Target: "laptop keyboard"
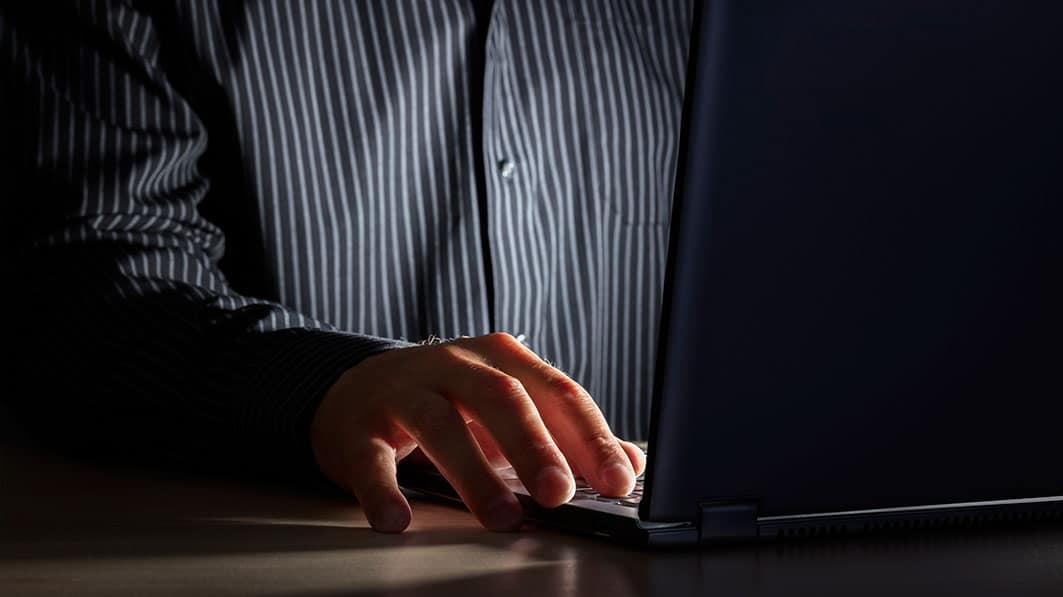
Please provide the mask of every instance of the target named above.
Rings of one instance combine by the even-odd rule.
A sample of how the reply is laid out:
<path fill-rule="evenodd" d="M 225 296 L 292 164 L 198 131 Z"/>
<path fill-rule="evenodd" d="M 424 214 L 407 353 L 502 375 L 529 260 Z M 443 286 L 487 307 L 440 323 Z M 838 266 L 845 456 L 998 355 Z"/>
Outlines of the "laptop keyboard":
<path fill-rule="evenodd" d="M 622 497 L 602 496 L 587 484 L 583 478 L 577 476 L 576 483 L 576 492 L 573 501 L 584 499 L 592 499 L 599 502 L 610 503 L 632 507 L 637 507 L 642 499 L 644 481 L 643 477 L 639 476 L 636 481 L 636 485 L 631 494 Z"/>
<path fill-rule="evenodd" d="M 644 478 L 641 474 L 636 481 L 636 485 L 632 493 L 626 496 L 615 497 L 611 496 L 603 496 L 596 491 L 581 477 L 576 477 L 576 491 L 571 503 L 588 500 L 637 508 L 643 496 Z M 513 467 L 500 471 L 504 480 L 511 481 L 520 481 Z"/>

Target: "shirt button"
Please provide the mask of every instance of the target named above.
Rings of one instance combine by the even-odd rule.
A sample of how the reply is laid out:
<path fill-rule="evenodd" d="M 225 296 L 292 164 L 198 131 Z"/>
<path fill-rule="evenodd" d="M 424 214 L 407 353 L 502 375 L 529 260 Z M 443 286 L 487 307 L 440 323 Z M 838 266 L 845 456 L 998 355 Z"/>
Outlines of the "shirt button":
<path fill-rule="evenodd" d="M 509 179 L 513 177 L 515 166 L 514 162 L 508 159 L 503 159 L 498 162 L 498 170 L 500 175 L 504 178 Z"/>
<path fill-rule="evenodd" d="M 528 346 L 527 338 L 525 334 L 524 333 L 520 333 L 516 335 L 515 339 L 522 344 L 526 346 Z"/>

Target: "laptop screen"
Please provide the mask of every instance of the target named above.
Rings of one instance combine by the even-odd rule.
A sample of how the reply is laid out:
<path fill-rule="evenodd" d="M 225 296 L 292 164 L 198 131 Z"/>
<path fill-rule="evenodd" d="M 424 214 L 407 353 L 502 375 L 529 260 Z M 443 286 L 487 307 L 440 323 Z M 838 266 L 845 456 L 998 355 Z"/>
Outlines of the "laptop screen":
<path fill-rule="evenodd" d="M 1063 493 L 1059 423 L 1063 418 L 1063 281 L 1063 71 L 1057 64 L 1063 53 L 1063 4 L 1026 1 L 898 0 L 789 2 L 785 0 L 713 0 L 702 10 L 692 56 L 660 351 L 646 498 L 639 513 L 649 520 L 689 520 L 700 500 L 749 496 L 765 516 L 1056 495 Z"/>

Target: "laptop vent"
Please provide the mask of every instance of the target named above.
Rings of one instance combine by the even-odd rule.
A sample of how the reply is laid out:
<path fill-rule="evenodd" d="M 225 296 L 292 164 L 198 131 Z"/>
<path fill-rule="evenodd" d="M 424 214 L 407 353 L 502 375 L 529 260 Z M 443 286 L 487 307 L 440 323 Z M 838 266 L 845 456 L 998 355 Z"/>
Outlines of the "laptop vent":
<path fill-rule="evenodd" d="M 944 514 L 935 516 L 929 515 L 911 518 L 898 518 L 868 521 L 855 523 L 833 523 L 790 524 L 777 530 L 777 537 L 781 539 L 795 539 L 837 536 L 847 534 L 883 534 L 892 532 L 940 529 L 975 528 L 1004 524 L 1026 524 L 1063 521 L 1063 510 L 1042 510 L 1038 511 L 1000 511 L 992 512 Z"/>
<path fill-rule="evenodd" d="M 847 524 L 837 524 L 835 525 L 805 525 L 780 529 L 778 530 L 778 538 L 803 538 L 824 537 L 837 536 L 846 534 L 850 531 Z"/>

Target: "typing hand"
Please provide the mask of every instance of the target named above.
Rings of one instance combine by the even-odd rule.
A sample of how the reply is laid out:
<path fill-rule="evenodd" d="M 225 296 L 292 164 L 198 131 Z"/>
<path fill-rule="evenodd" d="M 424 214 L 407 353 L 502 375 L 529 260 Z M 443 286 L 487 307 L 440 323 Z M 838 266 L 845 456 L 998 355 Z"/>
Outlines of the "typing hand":
<path fill-rule="evenodd" d="M 493 466 L 508 461 L 537 502 L 548 508 L 571 500 L 575 488 L 573 468 L 603 495 L 628 495 L 646 463 L 641 449 L 614 436 L 594 402 L 582 387 L 507 334 L 498 333 L 437 344 L 397 349 L 378 354 L 347 370 L 328 392 L 315 413 L 311 427 L 311 441 L 319 467 L 329 479 L 356 494 L 374 530 L 399 533 L 410 524 L 411 508 L 397 486 L 396 465 L 418 448 L 438 468 L 485 527 L 494 530 L 512 530 L 521 526 L 522 508 Z"/>

